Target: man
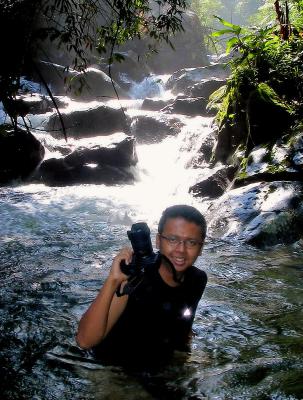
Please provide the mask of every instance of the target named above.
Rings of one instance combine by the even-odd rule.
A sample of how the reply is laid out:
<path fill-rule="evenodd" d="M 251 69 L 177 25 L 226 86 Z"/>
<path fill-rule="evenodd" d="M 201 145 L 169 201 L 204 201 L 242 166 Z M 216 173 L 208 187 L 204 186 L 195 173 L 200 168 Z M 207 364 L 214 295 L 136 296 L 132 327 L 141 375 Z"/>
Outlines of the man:
<path fill-rule="evenodd" d="M 193 207 L 185 205 L 176 205 L 168 208 L 164 211 L 159 222 L 156 244 L 161 256 L 160 265 L 145 269 L 142 279 L 130 295 L 117 296 L 117 290 L 123 288 L 127 283 L 128 276 L 123 273 L 120 268 L 121 261 L 130 264 L 133 253 L 130 248 L 125 248 L 120 251 L 113 261 L 109 275 L 99 293 L 80 321 L 77 336 L 77 341 L 80 347 L 87 349 L 94 348 L 95 353 L 103 362 L 123 364 L 154 363 L 166 360 L 171 356 L 174 350 L 186 350 L 197 306 L 206 285 L 207 278 L 205 273 L 192 265 L 201 253 L 206 233 L 206 222 L 201 213 Z"/>

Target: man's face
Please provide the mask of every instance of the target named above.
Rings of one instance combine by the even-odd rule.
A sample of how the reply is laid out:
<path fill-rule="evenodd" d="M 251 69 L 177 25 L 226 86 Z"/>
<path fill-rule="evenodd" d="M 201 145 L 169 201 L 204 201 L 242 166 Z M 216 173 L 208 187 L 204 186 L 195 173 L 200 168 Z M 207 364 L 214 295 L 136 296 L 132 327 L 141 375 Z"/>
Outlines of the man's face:
<path fill-rule="evenodd" d="M 164 226 L 162 234 L 157 234 L 156 243 L 158 250 L 159 248 L 160 253 L 166 256 L 174 266 L 177 272 L 183 272 L 192 265 L 193 265 L 199 255 L 201 254 L 203 243 L 201 236 L 201 228 L 197 225 L 182 218 L 178 217 L 179 218 L 171 218 L 167 220 Z"/>

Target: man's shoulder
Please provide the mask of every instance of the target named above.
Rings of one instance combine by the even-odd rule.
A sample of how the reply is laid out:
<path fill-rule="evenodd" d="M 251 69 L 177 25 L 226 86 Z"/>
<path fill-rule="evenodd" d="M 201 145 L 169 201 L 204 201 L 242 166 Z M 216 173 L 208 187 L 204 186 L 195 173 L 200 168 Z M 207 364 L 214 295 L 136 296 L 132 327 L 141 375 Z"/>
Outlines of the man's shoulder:
<path fill-rule="evenodd" d="M 199 282 L 202 281 L 206 283 L 207 281 L 207 275 L 205 271 L 198 268 L 194 266 L 193 266 L 188 269 L 188 277 L 192 280 L 198 280 Z"/>

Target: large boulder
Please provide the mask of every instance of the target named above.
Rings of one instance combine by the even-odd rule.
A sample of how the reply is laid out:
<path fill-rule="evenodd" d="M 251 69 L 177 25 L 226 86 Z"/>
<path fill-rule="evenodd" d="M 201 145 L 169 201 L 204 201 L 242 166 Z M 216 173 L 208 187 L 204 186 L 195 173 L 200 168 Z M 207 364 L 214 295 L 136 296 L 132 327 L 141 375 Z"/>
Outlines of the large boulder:
<path fill-rule="evenodd" d="M 293 120 L 292 112 L 288 105 L 276 94 L 274 90 L 264 83 L 260 83 L 257 88 L 250 93 L 247 104 L 247 108 L 248 136 L 249 140 L 247 145 L 250 148 L 255 145 L 268 142 L 276 138 L 281 136 L 284 131 L 288 128 Z"/>
<path fill-rule="evenodd" d="M 173 100 L 166 100 L 155 98 L 145 98 L 142 103 L 141 109 L 144 110 L 155 111 L 159 111 L 170 104 L 172 104 Z"/>
<path fill-rule="evenodd" d="M 189 188 L 189 192 L 193 194 L 196 197 L 207 197 L 212 199 L 220 197 L 227 189 L 231 184 L 232 180 L 234 177 L 236 170 L 235 166 L 227 166 L 214 171 L 211 175 L 204 179 L 196 183 Z"/>
<path fill-rule="evenodd" d="M 101 135 L 109 135 L 115 132 L 122 131 L 128 132 L 129 128 L 129 121 L 126 115 L 122 109 L 111 107 L 105 104 L 99 104 L 90 106 L 85 109 L 75 110 L 63 110 L 61 112 L 64 124 L 67 132 L 67 136 L 75 138 L 91 137 Z M 53 113 L 44 126 L 46 131 L 49 131 L 53 137 L 62 138 L 62 128 L 60 119 L 58 113 Z"/>
<path fill-rule="evenodd" d="M 31 78 L 33 80 L 40 83 L 43 87 L 46 83 L 49 87 L 53 95 L 63 96 L 67 94 L 69 82 L 80 73 L 72 69 L 66 67 L 62 65 L 55 64 L 50 62 L 42 61 L 35 63 L 39 72 L 34 72 Z"/>
<path fill-rule="evenodd" d="M 230 73 L 229 69 L 225 65 L 219 64 L 212 64 L 212 65 L 194 68 L 185 68 L 174 72 L 168 80 L 166 84 L 166 89 L 171 91 L 173 94 L 184 93 L 190 91 L 193 86 L 197 83 L 203 81 L 219 80 L 223 80 L 227 79 Z"/>
<path fill-rule="evenodd" d="M 208 100 L 210 95 L 221 87 L 225 85 L 227 80 L 223 78 L 212 77 L 210 78 L 204 79 L 190 87 L 185 90 L 185 94 L 189 96 L 190 97 L 203 97 L 207 99 Z"/>
<path fill-rule="evenodd" d="M 91 142 L 81 146 L 81 140 L 79 140 L 80 144 L 74 151 L 62 158 L 52 158 L 44 161 L 35 175 L 35 179 L 49 185 L 67 185 L 87 183 L 102 184 L 120 184 L 129 183 L 134 181 L 134 176 L 129 167 L 134 166 L 137 162 L 137 156 L 135 146 L 135 138 L 127 136 L 123 133 L 118 133 L 107 139 L 107 143 L 103 143 L 96 138 Z"/>
<path fill-rule="evenodd" d="M 43 159 L 44 155 L 44 148 L 40 142 L 30 133 L 20 128 L 16 131 L 9 125 L 0 125 L 0 184 L 6 184 L 13 180 L 19 179 L 23 180 L 27 178 L 35 169 Z"/>
<path fill-rule="evenodd" d="M 141 81 L 153 71 L 147 66 L 146 61 L 144 57 L 139 58 L 133 49 L 127 51 L 120 51 L 119 53 L 123 58 L 122 62 L 114 61 L 110 66 L 110 73 L 113 79 L 121 85 L 125 90 L 129 87 L 128 83 L 132 81 L 139 82 Z M 103 63 L 105 64 L 100 64 L 100 68 L 106 73 L 109 74 L 109 67 L 107 63 Z"/>
<path fill-rule="evenodd" d="M 228 191 L 216 201 L 212 205 L 208 210 L 209 232 L 210 236 L 229 238 L 235 237 L 253 245 L 260 247 L 264 247 L 279 244 L 288 244 L 296 241 L 303 237 L 303 187 L 302 182 L 275 181 L 270 183 L 262 182 L 256 183 Z"/>
<path fill-rule="evenodd" d="M 96 100 L 101 101 L 111 99 L 116 99 L 117 95 L 121 98 L 128 98 L 128 96 L 124 89 L 122 89 L 118 83 L 113 80 L 104 72 L 96 68 L 90 67 L 83 72 L 78 74 L 72 79 L 71 83 L 71 92 L 72 96 L 75 100 L 84 101 L 91 101 Z"/>
<path fill-rule="evenodd" d="M 148 144 L 161 141 L 168 136 L 174 136 L 178 134 L 184 125 L 179 118 L 173 115 L 170 115 L 158 113 L 154 113 L 150 112 L 145 115 L 137 115 L 132 123 L 131 129 L 131 133 L 136 137 L 138 143 L 144 143 Z"/>
<path fill-rule="evenodd" d="M 177 97 L 173 103 L 163 108 L 161 111 L 167 113 L 177 113 L 186 115 L 191 116 L 203 115 L 207 115 L 206 108 L 207 104 L 207 100 L 203 97 L 194 98 L 182 97 Z"/>
<path fill-rule="evenodd" d="M 255 182 L 267 181 L 268 182 L 280 180 L 295 181 L 303 179 L 302 167 L 303 163 L 302 157 L 303 153 L 303 135 L 301 131 L 287 138 L 280 139 L 273 145 L 270 144 L 255 146 L 249 154 L 248 157 L 243 159 L 238 173 L 234 183 L 235 188 Z"/>
<path fill-rule="evenodd" d="M 66 163 L 64 159 L 51 158 L 42 163 L 39 173 L 36 177 L 36 180 L 50 186 L 63 186 L 81 184 L 104 184 L 109 185 L 133 183 L 135 179 L 133 174 L 128 168 L 118 168 L 108 165 L 98 165 L 94 166 L 90 165 L 84 165 L 73 167 Z"/>
<path fill-rule="evenodd" d="M 105 146 L 100 143 L 86 143 L 85 146 L 79 146 L 71 153 L 65 157 L 65 161 L 69 166 L 77 167 L 86 164 L 110 165 L 117 167 L 128 167 L 136 164 L 138 160 L 135 145 L 135 139 L 122 133 L 116 133 L 118 134 L 111 135 L 109 143 Z"/>

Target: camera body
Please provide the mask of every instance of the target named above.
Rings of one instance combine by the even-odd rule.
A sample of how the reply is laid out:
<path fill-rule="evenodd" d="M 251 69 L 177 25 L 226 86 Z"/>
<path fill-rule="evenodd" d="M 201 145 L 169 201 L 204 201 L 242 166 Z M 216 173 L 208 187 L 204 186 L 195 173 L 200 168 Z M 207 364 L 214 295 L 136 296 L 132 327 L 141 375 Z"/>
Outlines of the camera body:
<path fill-rule="evenodd" d="M 131 230 L 126 232 L 131 243 L 134 252 L 132 260 L 130 264 L 126 265 L 124 261 L 121 262 L 120 267 L 122 272 L 127 275 L 131 276 L 135 276 L 141 273 L 145 269 L 155 265 L 159 267 L 160 263 L 160 254 L 153 251 L 150 235 L 150 230 L 147 224 L 143 222 L 139 222 L 132 225 Z"/>

